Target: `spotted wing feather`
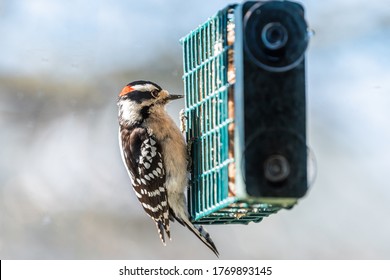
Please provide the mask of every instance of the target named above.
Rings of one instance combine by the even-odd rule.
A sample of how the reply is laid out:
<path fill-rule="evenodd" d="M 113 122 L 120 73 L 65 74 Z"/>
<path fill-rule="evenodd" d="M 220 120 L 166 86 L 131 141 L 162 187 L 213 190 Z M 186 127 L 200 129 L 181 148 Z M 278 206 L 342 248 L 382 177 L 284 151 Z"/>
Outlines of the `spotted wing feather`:
<path fill-rule="evenodd" d="M 165 182 L 165 174 L 163 158 L 161 152 L 161 146 L 153 136 L 149 134 L 145 128 L 139 127 L 131 130 L 123 129 L 120 131 L 123 154 L 123 158 L 127 167 L 133 184 L 133 188 L 139 201 L 148 215 L 155 221 L 161 239 L 164 245 L 165 243 L 164 231 L 170 239 L 169 218 L 169 208 L 166 189 L 164 184 Z"/>

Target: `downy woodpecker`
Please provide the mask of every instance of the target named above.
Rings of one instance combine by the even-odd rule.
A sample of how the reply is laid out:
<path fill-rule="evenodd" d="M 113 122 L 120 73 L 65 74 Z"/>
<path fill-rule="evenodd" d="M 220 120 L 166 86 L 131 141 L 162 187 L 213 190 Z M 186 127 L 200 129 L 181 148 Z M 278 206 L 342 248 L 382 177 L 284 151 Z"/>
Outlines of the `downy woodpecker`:
<path fill-rule="evenodd" d="M 170 221 L 176 220 L 191 231 L 218 256 L 218 251 L 211 238 L 202 226 L 194 225 L 188 219 L 185 194 L 188 182 L 187 175 L 187 152 L 185 140 L 179 129 L 167 113 L 164 106 L 171 100 L 182 98 L 182 95 L 172 95 L 153 82 L 147 81 L 134 81 L 125 86 L 120 93 L 117 105 L 119 110 L 118 118 L 119 122 L 119 141 L 121 149 L 122 158 L 131 180 L 133 188 L 137 197 L 147 214 L 155 221 L 160 238 L 165 246 L 165 233 L 170 239 Z"/>

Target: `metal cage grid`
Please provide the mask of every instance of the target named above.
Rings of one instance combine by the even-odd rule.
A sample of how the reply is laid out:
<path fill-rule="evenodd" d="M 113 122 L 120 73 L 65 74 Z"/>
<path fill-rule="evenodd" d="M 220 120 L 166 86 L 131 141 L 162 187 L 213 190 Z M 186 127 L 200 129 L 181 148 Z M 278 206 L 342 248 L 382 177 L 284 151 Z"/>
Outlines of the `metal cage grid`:
<path fill-rule="evenodd" d="M 228 54 L 228 49 L 232 47 L 227 45 L 227 10 L 223 10 L 186 36 L 181 41 L 183 49 L 185 97 L 186 135 L 191 148 L 192 162 L 192 169 L 191 184 L 188 195 L 190 215 L 194 220 L 198 220 L 217 210 L 227 206 L 235 200 L 228 195 L 228 165 L 234 160 L 228 156 L 228 125 L 234 121 L 228 115 L 228 97 L 230 85 L 227 78 Z"/>
<path fill-rule="evenodd" d="M 234 154 L 229 148 L 229 125 L 234 124 L 234 115 L 229 114 L 229 104 L 234 93 L 234 80 L 228 70 L 232 61 L 233 43 L 229 33 L 230 24 L 234 24 L 234 10 L 232 5 L 220 11 L 206 22 L 181 39 L 183 54 L 183 65 L 184 71 L 183 75 L 185 98 L 186 138 L 191 151 L 191 181 L 188 192 L 189 213 L 193 222 L 201 224 L 229 224 L 234 223 L 247 224 L 252 221 L 259 222 L 265 217 L 278 211 L 280 207 L 265 203 L 251 202 L 245 199 L 239 199 L 229 187 L 229 165 L 234 163 Z"/>

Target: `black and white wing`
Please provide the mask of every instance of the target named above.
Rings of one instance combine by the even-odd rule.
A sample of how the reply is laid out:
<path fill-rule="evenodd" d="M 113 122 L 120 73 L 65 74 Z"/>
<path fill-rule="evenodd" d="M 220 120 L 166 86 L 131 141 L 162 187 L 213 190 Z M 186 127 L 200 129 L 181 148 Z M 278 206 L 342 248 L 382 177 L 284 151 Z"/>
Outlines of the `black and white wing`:
<path fill-rule="evenodd" d="M 164 164 L 162 155 L 161 146 L 153 136 L 149 134 L 145 128 L 141 127 L 137 127 L 133 129 L 127 129 L 121 128 L 119 134 L 122 151 L 122 157 L 131 179 L 134 190 L 138 199 L 146 212 L 155 222 L 161 239 L 165 246 L 165 240 L 164 231 L 170 239 L 169 216 L 169 208 L 166 188 L 165 185 L 165 175 Z"/>

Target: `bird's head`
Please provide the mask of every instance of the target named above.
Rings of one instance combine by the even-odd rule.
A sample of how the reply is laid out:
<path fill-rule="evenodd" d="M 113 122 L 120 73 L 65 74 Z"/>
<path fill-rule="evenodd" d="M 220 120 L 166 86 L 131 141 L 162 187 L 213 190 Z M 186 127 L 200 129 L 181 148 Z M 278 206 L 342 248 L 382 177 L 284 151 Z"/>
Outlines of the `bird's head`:
<path fill-rule="evenodd" d="M 185 97 L 182 95 L 174 95 L 163 89 L 158 85 L 152 82 L 148 81 L 138 80 L 140 81 L 135 81 L 128 84 L 123 88 L 119 95 L 118 101 L 119 113 L 119 118 L 128 123 L 137 122 L 141 121 L 149 116 L 150 110 L 152 108 L 156 110 L 162 109 L 169 101 Z"/>

